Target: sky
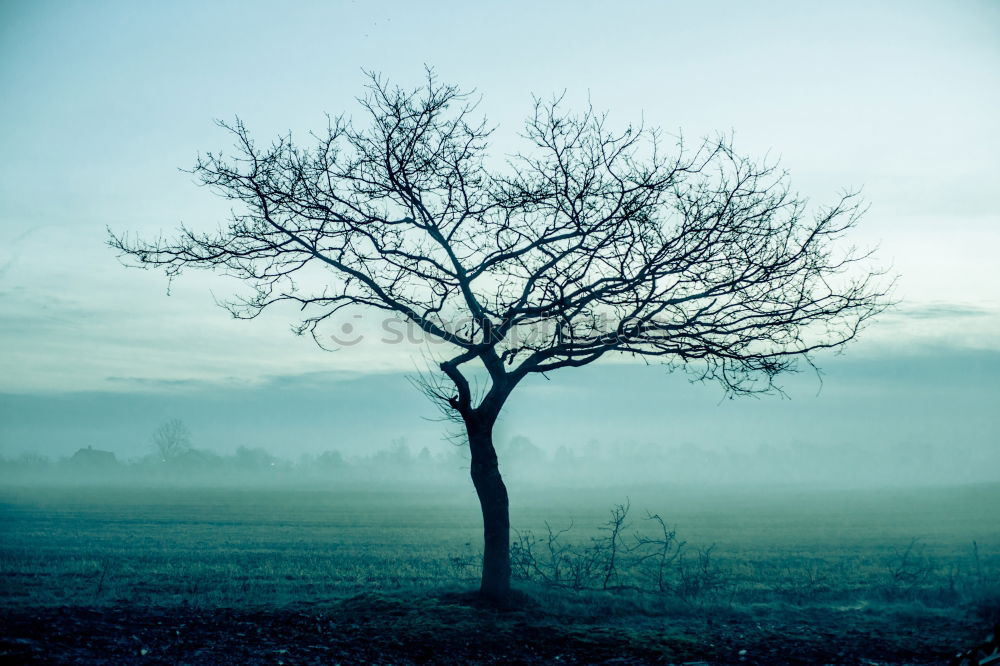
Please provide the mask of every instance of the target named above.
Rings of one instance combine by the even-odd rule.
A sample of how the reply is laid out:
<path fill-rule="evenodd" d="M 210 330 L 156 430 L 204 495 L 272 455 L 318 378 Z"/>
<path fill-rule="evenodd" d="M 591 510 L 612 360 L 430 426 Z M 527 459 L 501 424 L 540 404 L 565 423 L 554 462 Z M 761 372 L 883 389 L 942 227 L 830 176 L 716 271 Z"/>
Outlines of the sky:
<path fill-rule="evenodd" d="M 443 79 L 480 92 L 483 111 L 498 127 L 496 151 L 516 151 L 516 133 L 535 96 L 566 92 L 568 102 L 609 110 L 612 123 L 642 122 L 693 137 L 732 131 L 740 153 L 779 158 L 797 190 L 818 204 L 860 186 L 870 207 L 852 241 L 878 247 L 878 259 L 898 276 L 897 305 L 840 357 L 825 359 L 822 389 L 809 373 L 789 379 L 789 396 L 729 403 L 714 387 L 695 386 L 660 369 L 604 364 L 524 387 L 503 416 L 503 435 L 525 434 L 546 448 L 594 439 L 736 447 L 779 441 L 823 445 L 862 440 L 871 446 L 998 448 L 1000 391 L 995 380 L 1000 350 L 1000 269 L 994 253 L 1000 242 L 1000 130 L 1000 5 L 992 2 L 704 2 L 405 3 L 401 2 L 255 3 L 6 2 L 0 3 L 0 336 L 0 456 L 36 451 L 57 457 L 89 443 L 133 456 L 149 449 L 149 434 L 161 420 L 177 417 L 188 421 L 198 445 L 225 451 L 246 441 L 294 454 L 328 449 L 363 450 L 400 438 L 443 445 L 434 411 L 404 378 L 427 360 L 419 349 L 377 341 L 378 319 L 361 321 L 365 342 L 330 354 L 289 332 L 296 313 L 276 310 L 253 322 L 234 321 L 215 303 L 242 288 L 224 277 L 189 272 L 169 286 L 162 274 L 123 268 L 106 244 L 106 228 L 155 235 L 182 224 L 209 229 L 224 221 L 229 208 L 185 173 L 200 152 L 227 148 L 228 140 L 212 121 L 240 116 L 260 139 L 324 127 L 326 113 L 357 113 L 367 70 L 380 72 L 406 87 L 420 83 L 427 64 Z"/>

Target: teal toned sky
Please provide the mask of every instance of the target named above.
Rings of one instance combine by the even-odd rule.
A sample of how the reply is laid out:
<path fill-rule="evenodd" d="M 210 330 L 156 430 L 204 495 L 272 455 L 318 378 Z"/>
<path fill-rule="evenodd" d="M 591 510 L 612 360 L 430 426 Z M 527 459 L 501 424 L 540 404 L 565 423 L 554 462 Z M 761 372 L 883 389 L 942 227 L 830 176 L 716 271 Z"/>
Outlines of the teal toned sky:
<path fill-rule="evenodd" d="M 1000 204 L 1000 4 L 993 2 L 643 2 L 461 3 L 345 2 L 277 4 L 258 2 L 8 2 L 0 4 L 0 429 L 0 456 L 32 447 L 62 453 L 81 430 L 128 448 L 167 416 L 185 417 L 215 432 L 195 405 L 235 395 L 259 405 L 282 386 L 319 386 L 306 378 L 327 373 L 322 390 L 408 371 L 421 361 L 416 349 L 379 344 L 373 335 L 356 347 L 329 355 L 288 331 L 295 313 L 275 312 L 253 323 L 232 321 L 213 301 L 240 288 L 222 277 L 187 273 L 168 290 L 163 275 L 122 268 L 106 245 L 105 227 L 155 234 L 181 224 L 210 228 L 225 218 L 228 208 L 183 173 L 199 151 L 225 149 L 229 141 L 211 121 L 240 116 L 261 140 L 291 129 L 298 137 L 326 123 L 323 113 L 356 112 L 366 67 L 407 86 L 419 83 L 425 62 L 443 79 L 480 91 L 483 111 L 498 125 L 497 152 L 516 151 L 515 134 L 535 95 L 567 91 L 568 100 L 610 110 L 613 123 L 639 120 L 696 138 L 718 130 L 734 132 L 740 152 L 779 157 L 797 189 L 820 204 L 846 187 L 862 187 L 871 207 L 853 240 L 863 245 L 880 244 L 879 259 L 899 275 L 899 308 L 872 327 L 843 360 L 834 359 L 822 394 L 806 380 L 792 397 L 831 437 L 859 437 L 863 429 L 831 427 L 854 414 L 848 386 L 868 385 L 864 368 L 891 368 L 877 378 L 887 405 L 877 428 L 880 440 L 923 404 L 953 405 L 928 427 L 902 437 L 940 440 L 949 429 L 985 448 L 997 445 L 997 421 L 988 407 L 1000 403 L 996 382 L 968 368 L 995 368 L 1000 345 Z M 588 390 L 578 401 L 608 404 L 607 410 L 567 430 L 574 437 L 615 428 L 616 402 L 599 400 L 617 370 L 593 369 L 579 385 L 555 382 L 548 392 Z M 620 425 L 637 439 L 652 439 L 683 416 L 659 402 Z M 358 410 L 347 401 L 313 417 L 302 433 L 323 431 L 327 418 L 364 433 Z M 400 414 L 433 413 L 402 380 L 400 390 L 372 394 Z M 738 418 L 762 421 L 775 407 L 765 400 L 741 406 Z M 284 397 L 274 402 L 276 429 L 295 408 Z M 718 405 L 718 391 L 691 392 L 709 413 Z M 514 404 L 511 417 L 522 412 L 529 431 L 546 418 Z M 776 438 L 791 441 L 804 425 L 793 421 Z M 698 440 L 699 427 L 693 419 L 680 427 L 687 439 Z M 737 440 L 738 426 L 711 434 L 713 440 Z M 916 370 L 893 374 L 903 359 Z M 240 411 L 224 411 L 237 429 Z M 565 392 L 553 405 L 574 405 Z M 679 377 L 665 395 L 687 386 Z M 808 437 L 823 442 L 820 426 Z"/>

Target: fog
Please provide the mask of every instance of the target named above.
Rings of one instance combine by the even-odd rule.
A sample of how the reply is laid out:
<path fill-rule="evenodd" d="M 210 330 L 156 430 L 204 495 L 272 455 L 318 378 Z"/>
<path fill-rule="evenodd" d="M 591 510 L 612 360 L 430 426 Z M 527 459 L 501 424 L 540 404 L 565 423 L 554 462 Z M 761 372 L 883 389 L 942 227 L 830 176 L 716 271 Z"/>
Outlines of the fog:
<path fill-rule="evenodd" d="M 94 2 L 0 2 L 0 523 L 0 661 L 15 663 L 490 663 L 883 664 L 944 663 L 1000 621 L 1000 216 L 999 211 L 1000 5 L 995 2 L 418 3 Z M 732 395 L 775 380 L 770 394 Z M 235 318 L 218 306 L 243 300 Z M 718 383 L 691 380 L 713 370 Z"/>
<path fill-rule="evenodd" d="M 12 103 L 3 105 L 5 162 L 0 168 L 0 458 L 39 455 L 55 463 L 86 447 L 113 452 L 120 464 L 133 464 L 151 454 L 151 432 L 174 417 L 189 426 L 193 448 L 225 459 L 244 449 L 261 449 L 290 465 L 337 450 L 346 461 L 366 459 L 404 440 L 413 458 L 426 448 L 435 461 L 460 456 L 446 440 L 454 431 L 406 380 L 425 359 L 400 345 L 362 344 L 328 354 L 287 330 L 299 315 L 293 307 L 250 322 L 230 320 L 215 301 L 244 287 L 224 277 L 191 272 L 174 281 L 121 267 L 105 244 L 107 226 L 154 236 L 184 223 L 207 230 L 226 217 L 230 206 L 182 173 L 197 155 L 226 141 L 211 120 L 242 115 L 263 138 L 323 125 L 324 113 L 355 112 L 365 67 L 409 85 L 421 78 L 421 61 L 439 67 L 442 79 L 482 91 L 482 111 L 498 126 L 497 155 L 511 152 L 533 96 L 567 90 L 567 103 L 613 109 L 613 123 L 641 120 L 693 138 L 733 127 L 741 152 L 780 155 L 795 188 L 817 205 L 830 202 L 840 188 L 862 186 L 871 209 L 848 242 L 879 247 L 878 259 L 898 278 L 898 306 L 868 327 L 844 357 L 820 356 L 822 383 L 809 370 L 780 380 L 788 397 L 728 400 L 712 385 L 691 385 L 681 373 L 609 362 L 526 381 L 514 392 L 497 425 L 500 446 L 524 438 L 541 451 L 547 475 L 593 484 L 593 465 L 603 477 L 729 483 L 933 484 L 992 478 L 1000 434 L 996 245 L 1000 239 L 994 203 L 997 75 L 996 9 L 979 2 L 963 9 L 926 5 L 920 13 L 859 5 L 849 12 L 779 3 L 765 13 L 745 7 L 649 7 L 639 32 L 629 12 L 611 15 L 595 4 L 570 15 L 548 6 L 539 25 L 471 6 L 436 17 L 407 6 L 315 8 L 279 18 L 285 33 L 312 36 L 297 42 L 298 76 L 262 52 L 244 53 L 245 37 L 279 19 L 206 7 L 196 22 L 176 6 L 142 10 L 110 3 L 58 12 L 29 5 L 4 7 L 1 74 Z M 495 26 L 470 42 L 459 59 L 450 41 L 465 23 Z M 543 476 L 510 453 L 500 458 L 510 482 Z M 596 32 L 630 50 L 612 55 L 573 36 Z M 565 22 L 573 28 L 523 43 L 509 36 Z M 329 45 L 323 25 L 355 26 Z M 309 44 L 326 44 L 344 56 L 316 57 Z M 744 62 L 758 63 L 751 75 L 732 76 Z M 222 71 L 254 71 L 254 76 L 219 78 Z M 509 55 L 507 66 L 496 67 L 497 53 Z M 261 96 L 260 75 L 273 93 Z M 747 25 L 761 38 L 747 40 Z"/>
<path fill-rule="evenodd" d="M 871 488 L 966 484 L 996 481 L 1000 457 L 995 450 L 936 449 L 908 444 L 874 449 L 863 444 L 781 446 L 765 445 L 742 451 L 707 449 L 690 443 L 678 446 L 626 443 L 610 446 L 594 439 L 577 448 L 562 446 L 550 455 L 526 437 L 515 437 L 497 444 L 502 470 L 510 488 L 604 488 L 636 486 L 756 488 L 763 493 L 773 488 Z M 112 452 L 88 447 L 68 457 L 55 459 L 32 453 L 0 459 L 0 483 L 19 485 L 168 485 L 218 487 L 297 487 L 319 489 L 463 488 L 469 486 L 467 453 L 462 445 L 434 453 L 426 446 L 416 451 L 402 441 L 366 456 L 345 456 L 337 448 L 288 460 L 261 448 L 240 447 L 226 455 L 194 448 L 169 461 L 154 453 L 144 457 L 120 459 Z"/>
<path fill-rule="evenodd" d="M 785 395 L 727 400 L 715 385 L 692 384 L 682 373 L 670 373 L 658 366 L 611 364 L 562 373 L 530 383 L 515 392 L 498 425 L 496 438 L 501 468 L 509 485 L 612 486 L 630 483 L 863 486 L 938 485 L 1000 480 L 1000 415 L 996 409 L 995 377 L 1000 371 L 1000 357 L 995 352 L 942 350 L 920 354 L 867 356 L 859 354 L 825 358 L 822 378 L 807 370 L 784 381 Z M 69 463 L 76 451 L 90 447 L 116 456 L 108 479 L 120 484 L 146 482 L 308 484 L 335 487 L 350 484 L 467 485 L 467 455 L 460 429 L 445 421 L 401 373 L 355 376 L 319 374 L 277 378 L 261 386 L 232 387 L 207 385 L 158 386 L 146 391 L 4 395 L 0 403 L 0 450 L 6 482 L 97 482 L 103 472 Z M 152 432 L 170 418 L 182 420 L 189 431 L 193 458 L 167 463 L 156 459 Z"/>

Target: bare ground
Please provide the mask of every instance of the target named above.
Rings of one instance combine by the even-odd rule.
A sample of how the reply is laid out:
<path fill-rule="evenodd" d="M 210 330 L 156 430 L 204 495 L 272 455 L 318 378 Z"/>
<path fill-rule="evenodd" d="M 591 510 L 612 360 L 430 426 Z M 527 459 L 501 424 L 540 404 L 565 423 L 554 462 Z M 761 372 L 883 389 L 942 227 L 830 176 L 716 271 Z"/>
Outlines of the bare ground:
<path fill-rule="evenodd" d="M 977 642 L 984 628 L 974 618 L 962 619 L 928 612 L 771 607 L 683 612 L 671 617 L 629 616 L 578 618 L 542 608 L 538 600 L 525 595 L 515 608 L 503 610 L 479 606 L 469 594 L 434 592 L 407 596 L 361 595 L 332 604 L 243 609 L 188 606 L 122 606 L 8 607 L 0 611 L 0 658 L 4 663 L 33 664 L 409 664 L 432 663 L 491 664 L 865 664 L 944 664 L 960 649 Z"/>

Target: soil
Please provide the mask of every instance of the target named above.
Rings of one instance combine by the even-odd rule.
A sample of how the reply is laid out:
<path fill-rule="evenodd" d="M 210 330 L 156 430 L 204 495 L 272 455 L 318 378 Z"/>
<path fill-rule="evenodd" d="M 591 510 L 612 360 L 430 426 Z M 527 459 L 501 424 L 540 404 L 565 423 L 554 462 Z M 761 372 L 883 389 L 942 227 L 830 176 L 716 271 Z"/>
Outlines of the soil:
<path fill-rule="evenodd" d="M 527 604 L 505 610 L 479 606 L 468 597 L 440 595 L 405 598 L 366 595 L 324 605 L 265 608 L 147 607 L 132 605 L 49 607 L 11 607 L 0 610 L 0 662 L 15 664 L 474 664 L 866 664 L 945 664 L 958 650 L 976 643 L 980 629 L 974 621 L 936 615 L 794 608 L 688 613 L 673 617 L 613 617 L 600 620 L 565 617 Z"/>

